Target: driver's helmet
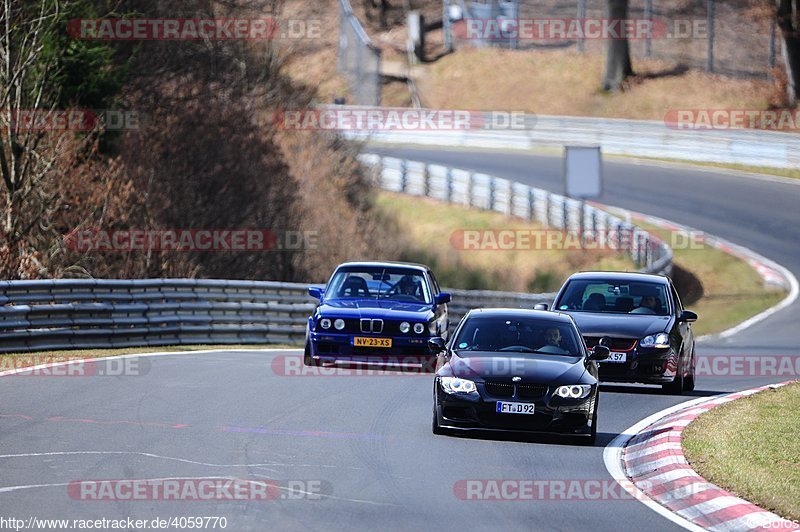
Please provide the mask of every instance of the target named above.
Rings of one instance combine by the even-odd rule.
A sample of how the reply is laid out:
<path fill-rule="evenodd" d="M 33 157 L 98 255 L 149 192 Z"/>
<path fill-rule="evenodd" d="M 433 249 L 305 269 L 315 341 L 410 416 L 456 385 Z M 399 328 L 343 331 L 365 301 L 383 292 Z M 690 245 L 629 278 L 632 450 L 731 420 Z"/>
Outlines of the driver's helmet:
<path fill-rule="evenodd" d="M 398 283 L 399 293 L 406 295 L 412 295 L 416 296 L 420 287 L 420 284 L 416 277 L 411 275 L 404 275 Z"/>

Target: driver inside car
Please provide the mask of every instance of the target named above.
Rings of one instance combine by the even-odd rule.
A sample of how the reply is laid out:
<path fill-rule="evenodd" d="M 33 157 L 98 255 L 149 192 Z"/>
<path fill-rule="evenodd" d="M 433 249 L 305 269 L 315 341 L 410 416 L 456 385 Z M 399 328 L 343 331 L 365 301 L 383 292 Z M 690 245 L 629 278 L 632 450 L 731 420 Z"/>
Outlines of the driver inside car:
<path fill-rule="evenodd" d="M 407 295 L 419 299 L 420 288 L 421 286 L 419 281 L 413 276 L 405 275 L 400 280 L 398 283 L 398 293 L 402 295 Z"/>
<path fill-rule="evenodd" d="M 568 351 L 562 347 L 562 335 L 560 329 L 556 327 L 549 327 L 544 332 L 544 337 L 545 343 L 539 350 L 540 352 L 556 354 L 568 354 Z"/>

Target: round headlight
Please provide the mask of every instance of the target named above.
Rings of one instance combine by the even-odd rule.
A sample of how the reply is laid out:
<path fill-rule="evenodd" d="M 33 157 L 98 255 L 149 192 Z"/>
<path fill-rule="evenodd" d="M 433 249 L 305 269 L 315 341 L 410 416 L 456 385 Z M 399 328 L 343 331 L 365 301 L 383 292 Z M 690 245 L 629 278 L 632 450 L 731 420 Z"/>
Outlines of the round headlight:
<path fill-rule="evenodd" d="M 334 326 L 337 330 L 342 331 L 345 327 L 345 323 L 343 319 L 338 319 L 334 321 Z"/>
<path fill-rule="evenodd" d="M 327 330 L 328 329 L 331 327 L 331 320 L 326 318 L 325 318 L 321 320 L 320 321 L 320 325 L 322 328 Z"/>
<path fill-rule="evenodd" d="M 418 323 L 414 325 L 414 332 L 417 334 L 422 334 L 424 331 L 424 326 L 422 323 Z"/>
<path fill-rule="evenodd" d="M 399 327 L 400 331 L 405 334 L 409 332 L 411 327 L 409 323 L 407 322 L 402 322 Z"/>

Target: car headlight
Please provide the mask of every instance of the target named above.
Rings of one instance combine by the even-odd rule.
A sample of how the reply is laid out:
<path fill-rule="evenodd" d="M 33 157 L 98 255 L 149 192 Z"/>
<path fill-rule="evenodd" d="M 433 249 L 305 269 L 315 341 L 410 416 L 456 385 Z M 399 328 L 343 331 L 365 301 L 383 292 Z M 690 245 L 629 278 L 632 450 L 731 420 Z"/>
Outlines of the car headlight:
<path fill-rule="evenodd" d="M 343 319 L 336 319 L 334 322 L 334 328 L 340 331 L 344 329 L 345 327 L 345 323 Z"/>
<path fill-rule="evenodd" d="M 424 324 L 420 323 L 416 323 L 413 328 L 415 333 L 417 334 L 421 334 L 424 332 L 425 328 Z"/>
<path fill-rule="evenodd" d="M 591 393 L 592 387 L 591 385 L 570 385 L 568 386 L 561 386 L 556 389 L 555 393 L 558 397 L 573 399 L 582 399 L 587 397 Z"/>
<path fill-rule="evenodd" d="M 405 334 L 409 332 L 411 327 L 409 323 L 407 322 L 402 322 L 399 327 L 400 331 L 400 332 Z"/>
<path fill-rule="evenodd" d="M 331 328 L 331 320 L 326 318 L 322 318 L 319 323 L 322 328 L 326 330 Z"/>
<path fill-rule="evenodd" d="M 475 383 L 472 381 L 455 377 L 442 377 L 440 381 L 441 386 L 444 391 L 449 394 L 477 394 L 477 389 Z"/>
<path fill-rule="evenodd" d="M 669 336 L 667 333 L 660 333 L 648 336 L 642 339 L 638 344 L 642 347 L 647 347 L 666 348 L 670 347 Z"/>

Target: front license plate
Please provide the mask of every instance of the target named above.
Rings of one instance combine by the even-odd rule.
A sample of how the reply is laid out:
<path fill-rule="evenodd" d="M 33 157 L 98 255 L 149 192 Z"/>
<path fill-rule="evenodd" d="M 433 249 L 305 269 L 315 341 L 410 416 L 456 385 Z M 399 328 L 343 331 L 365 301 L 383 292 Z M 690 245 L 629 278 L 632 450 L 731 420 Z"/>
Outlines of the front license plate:
<path fill-rule="evenodd" d="M 360 337 L 354 337 L 354 346 L 359 347 L 367 347 L 388 348 L 392 347 L 392 338 L 382 338 Z"/>
<path fill-rule="evenodd" d="M 600 362 L 619 363 L 623 363 L 627 361 L 627 354 L 623 352 L 612 352 L 608 359 L 602 361 Z"/>
<path fill-rule="evenodd" d="M 496 413 L 521 414 L 534 414 L 534 404 L 528 403 L 502 402 L 498 401 L 496 405 Z"/>

